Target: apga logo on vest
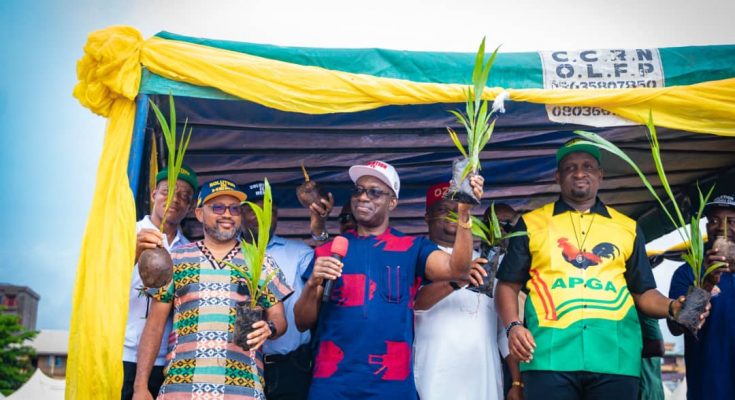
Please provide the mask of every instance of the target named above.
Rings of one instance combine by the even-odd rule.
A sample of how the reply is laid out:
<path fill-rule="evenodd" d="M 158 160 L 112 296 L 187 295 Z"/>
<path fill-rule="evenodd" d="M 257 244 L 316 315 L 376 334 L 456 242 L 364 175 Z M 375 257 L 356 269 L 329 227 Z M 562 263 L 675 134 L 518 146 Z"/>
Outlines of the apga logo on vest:
<path fill-rule="evenodd" d="M 603 260 L 603 258 L 609 258 L 613 260 L 620 255 L 620 249 L 615 245 L 608 242 L 603 242 L 594 246 L 591 252 L 585 252 L 570 243 L 568 238 L 563 237 L 558 240 L 558 247 L 562 249 L 562 255 L 565 261 L 571 264 L 576 268 L 581 269 L 586 269 L 589 267 L 599 265 Z"/>

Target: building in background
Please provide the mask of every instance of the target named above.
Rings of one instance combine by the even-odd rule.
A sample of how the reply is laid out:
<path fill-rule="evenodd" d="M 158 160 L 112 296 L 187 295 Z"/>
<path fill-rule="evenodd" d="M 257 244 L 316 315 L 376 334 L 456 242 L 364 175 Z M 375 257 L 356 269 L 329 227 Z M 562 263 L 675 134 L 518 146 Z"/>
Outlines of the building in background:
<path fill-rule="evenodd" d="M 69 330 L 41 330 L 37 336 L 28 344 L 36 350 L 36 355 L 33 364 L 46 375 L 52 378 L 65 378 L 67 362 L 69 335 Z"/>
<path fill-rule="evenodd" d="M 28 330 L 36 330 L 37 313 L 40 296 L 34 291 L 28 287 L 22 286 L 17 286 L 5 283 L 0 283 L 0 304 L 4 309 L 3 313 L 10 314 L 17 314 L 21 319 L 20 323 Z"/>

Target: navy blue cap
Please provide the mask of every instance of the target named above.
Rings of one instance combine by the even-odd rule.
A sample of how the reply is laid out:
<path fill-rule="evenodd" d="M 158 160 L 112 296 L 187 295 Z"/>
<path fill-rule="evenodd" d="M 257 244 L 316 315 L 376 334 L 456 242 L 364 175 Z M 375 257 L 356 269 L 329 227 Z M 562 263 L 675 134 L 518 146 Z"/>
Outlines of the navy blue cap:
<path fill-rule="evenodd" d="M 264 200 L 265 190 L 265 185 L 263 181 L 255 181 L 242 185 L 242 190 L 247 196 L 248 201 L 254 202 L 260 200 Z"/>
<path fill-rule="evenodd" d="M 201 207 L 209 200 L 220 196 L 227 195 L 235 197 L 240 201 L 245 201 L 248 197 L 245 193 L 241 191 L 235 183 L 227 179 L 221 178 L 204 183 L 200 190 L 197 203 L 197 207 Z"/>

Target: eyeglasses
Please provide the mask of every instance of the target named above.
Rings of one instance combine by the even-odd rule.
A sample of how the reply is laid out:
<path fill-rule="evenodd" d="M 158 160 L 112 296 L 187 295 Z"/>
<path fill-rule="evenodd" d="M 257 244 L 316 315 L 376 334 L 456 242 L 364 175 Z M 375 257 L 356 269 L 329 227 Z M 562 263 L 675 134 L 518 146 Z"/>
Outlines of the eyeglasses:
<path fill-rule="evenodd" d="M 228 206 L 221 204 L 210 204 L 212 205 L 207 205 L 215 215 L 224 215 L 226 210 L 229 210 L 230 216 L 237 216 L 241 215 L 242 211 L 241 205 L 237 204 L 232 205 Z"/>
<path fill-rule="evenodd" d="M 511 232 L 513 230 L 514 226 L 514 224 L 510 221 L 499 221 L 499 225 L 504 232 L 507 233 Z"/>
<path fill-rule="evenodd" d="M 355 221 L 354 220 L 354 218 L 352 214 L 341 214 L 338 216 L 338 220 L 340 224 L 344 224 Z"/>
<path fill-rule="evenodd" d="M 357 186 L 352 189 L 352 197 L 358 197 L 365 193 L 366 193 L 368 197 L 372 200 L 377 200 L 382 196 L 387 195 L 392 197 L 393 195 L 392 193 L 375 188 L 366 188 L 359 186 Z"/>

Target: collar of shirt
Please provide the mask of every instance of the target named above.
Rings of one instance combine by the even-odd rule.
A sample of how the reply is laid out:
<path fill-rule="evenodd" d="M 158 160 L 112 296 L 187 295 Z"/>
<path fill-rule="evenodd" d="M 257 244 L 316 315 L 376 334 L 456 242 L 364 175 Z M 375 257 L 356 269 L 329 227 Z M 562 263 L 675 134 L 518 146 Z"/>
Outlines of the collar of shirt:
<path fill-rule="evenodd" d="M 267 248 L 271 248 L 275 246 L 285 246 L 287 242 L 286 241 L 288 240 L 284 238 L 276 235 L 273 235 L 270 240 L 268 245 Z"/>
<path fill-rule="evenodd" d="M 595 213 L 603 216 L 608 218 L 612 218 L 611 217 L 604 203 L 597 197 L 594 205 L 589 209 L 590 213 Z M 577 211 L 569 205 L 560 197 L 554 204 L 553 215 L 557 215 L 569 211 Z"/>
<path fill-rule="evenodd" d="M 175 247 L 187 244 L 190 242 L 184 235 L 179 225 L 175 238 L 169 244 L 167 240 L 164 241 L 164 247 L 169 251 Z M 141 228 L 154 229 L 159 229 L 152 222 L 149 215 L 147 215 L 140 221 L 141 225 Z"/>

